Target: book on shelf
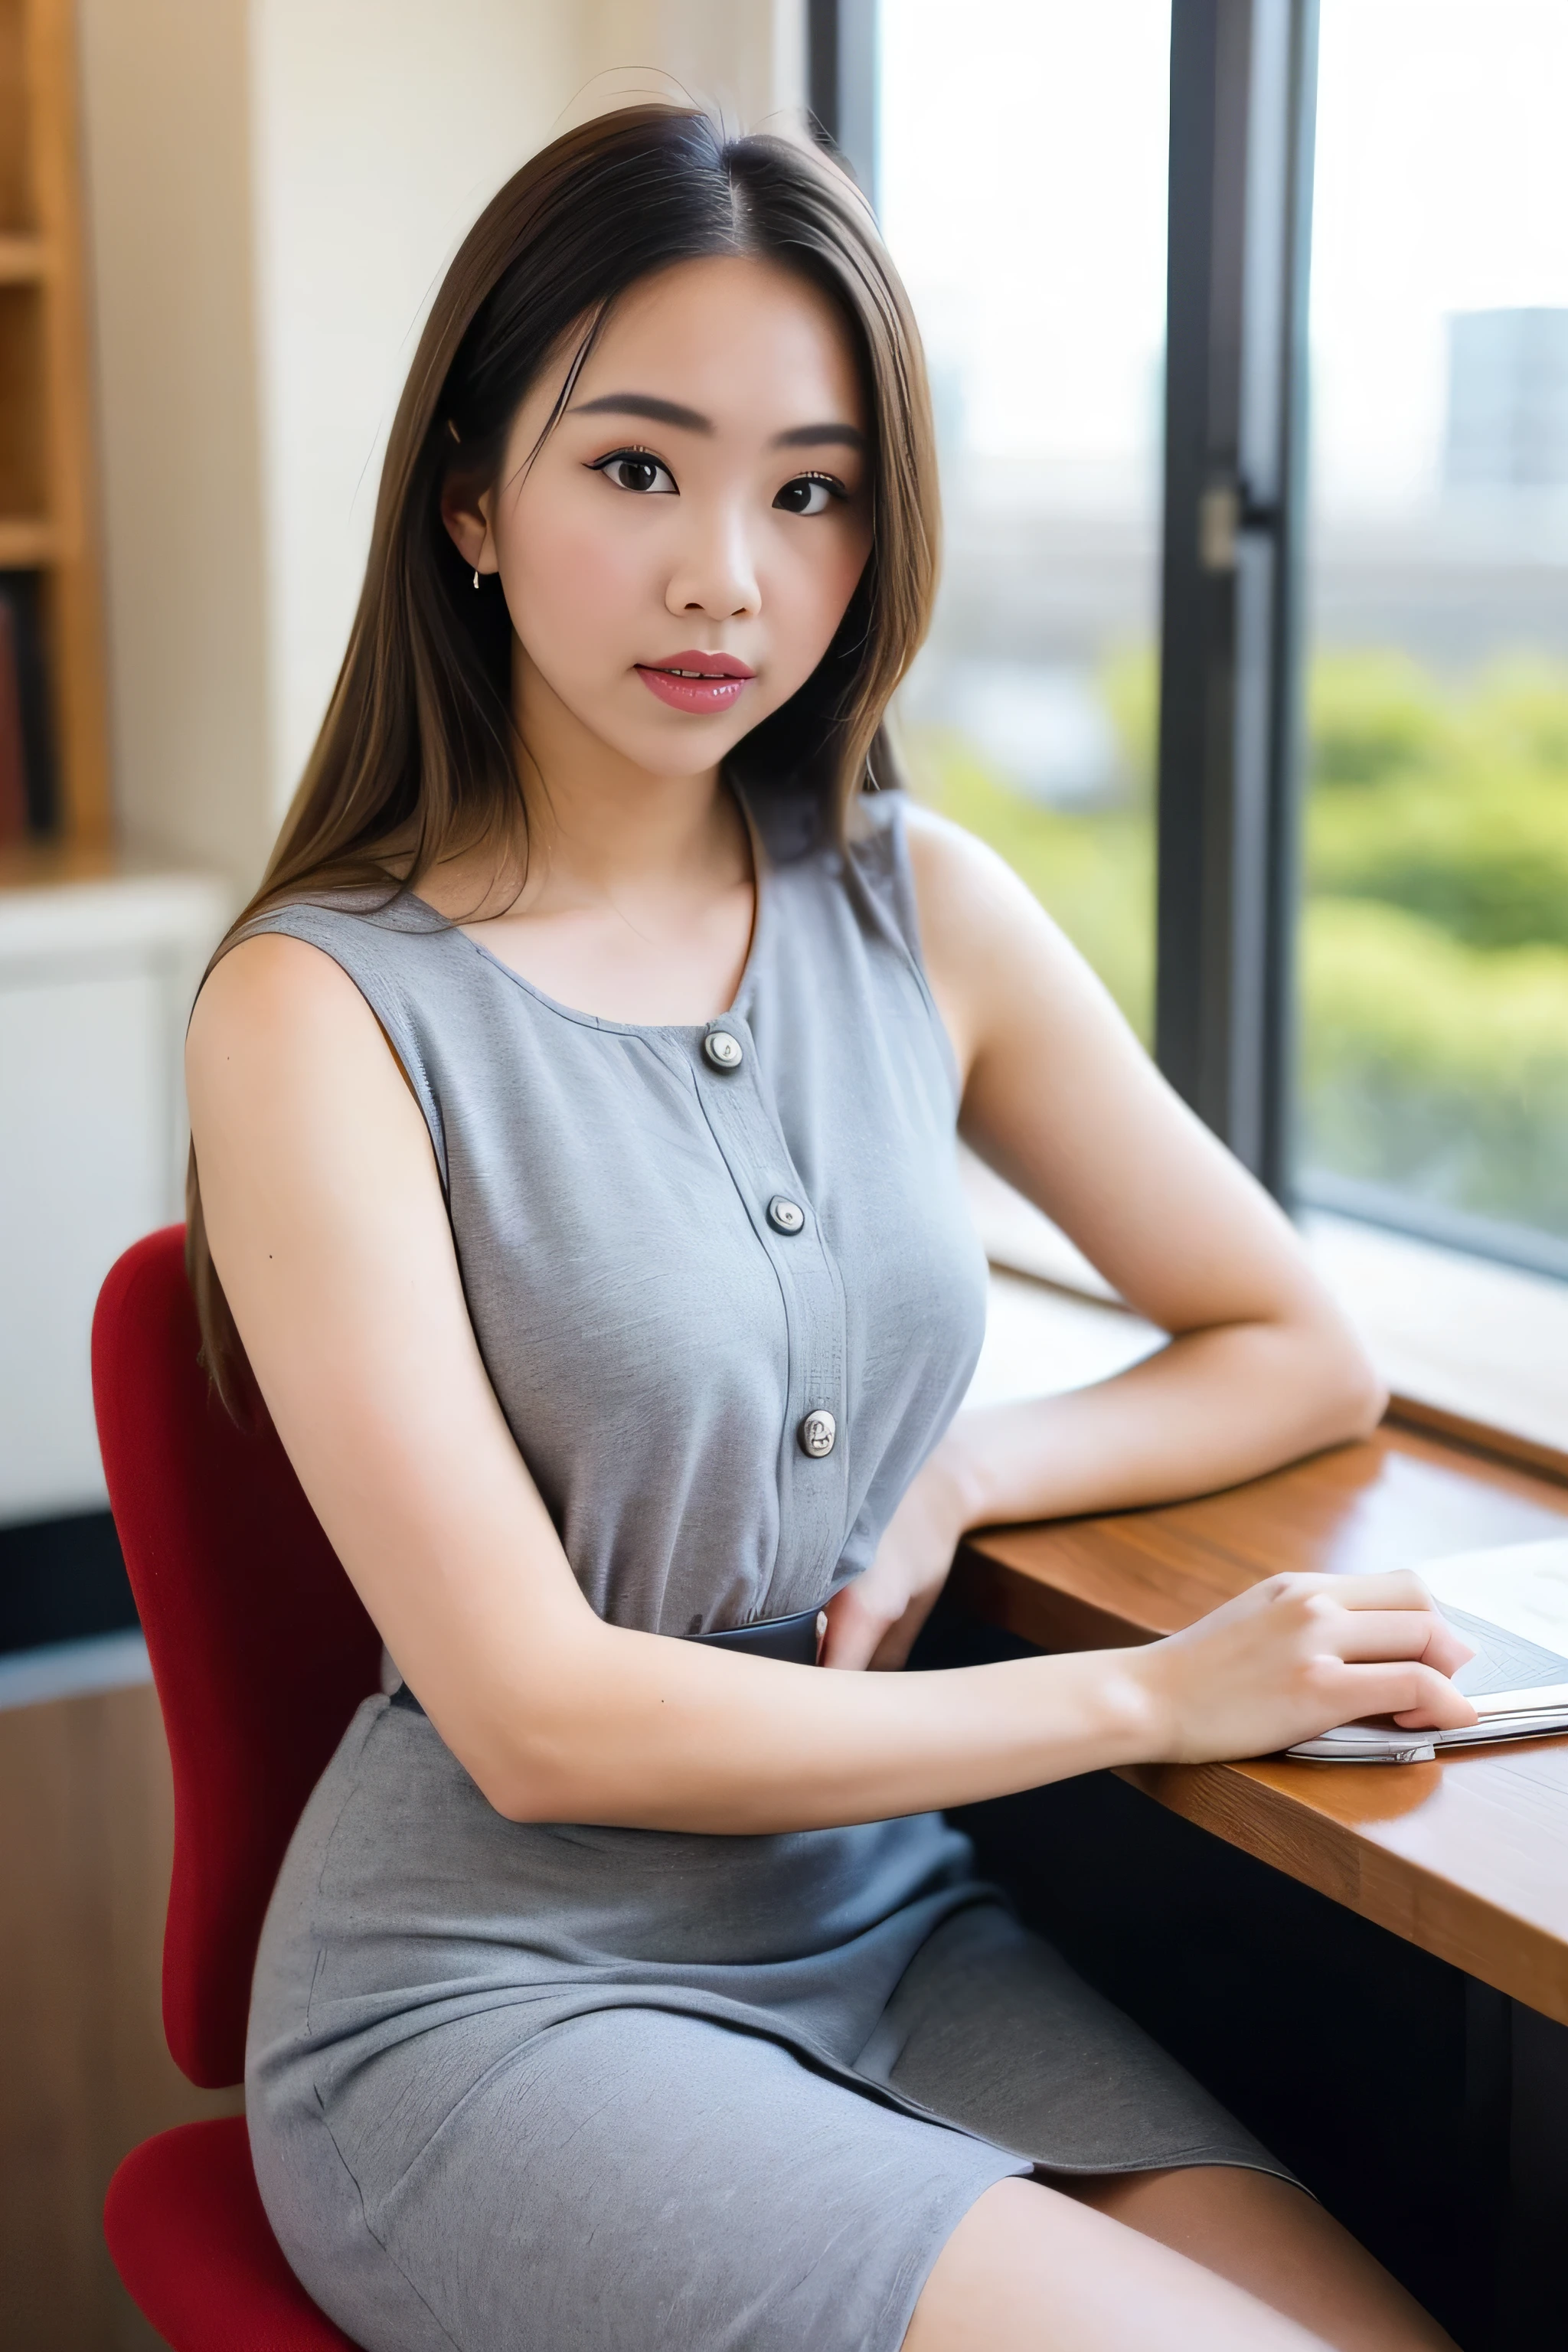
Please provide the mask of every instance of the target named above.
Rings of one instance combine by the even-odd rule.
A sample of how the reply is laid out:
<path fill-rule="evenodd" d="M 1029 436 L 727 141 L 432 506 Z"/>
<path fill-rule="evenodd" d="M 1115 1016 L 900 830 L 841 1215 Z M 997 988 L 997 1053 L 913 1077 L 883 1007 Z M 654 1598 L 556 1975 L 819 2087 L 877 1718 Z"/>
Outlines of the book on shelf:
<path fill-rule="evenodd" d="M 39 611 L 39 582 L 35 572 L 0 571 L 0 845 L 52 833 L 57 818 L 56 776 Z"/>
<path fill-rule="evenodd" d="M 9 603 L 0 597 L 0 845 L 22 839 L 28 830 L 26 773 L 14 614 Z"/>

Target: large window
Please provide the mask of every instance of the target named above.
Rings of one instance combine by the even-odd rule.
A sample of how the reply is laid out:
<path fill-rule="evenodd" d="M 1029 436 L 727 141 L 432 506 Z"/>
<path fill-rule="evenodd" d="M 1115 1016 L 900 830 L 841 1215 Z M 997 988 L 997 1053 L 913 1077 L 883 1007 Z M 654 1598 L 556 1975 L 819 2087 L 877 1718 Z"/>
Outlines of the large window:
<path fill-rule="evenodd" d="M 1309 772 L 1300 967 L 1300 1168 L 1310 1197 L 1490 1247 L 1568 1262 L 1568 7 L 1560 0 L 1322 0 L 1310 327 L 1312 522 L 1309 567 Z"/>
<path fill-rule="evenodd" d="M 1568 8 L 1562 0 L 811 0 L 814 101 L 874 191 L 931 352 L 950 543 L 938 626 L 902 705 L 918 788 L 1001 847 L 1089 956 L 1189 1101 L 1282 1197 L 1557 1274 L 1568 1273 Z"/>
<path fill-rule="evenodd" d="M 902 734 L 917 790 L 1002 850 L 1090 959 L 1141 1032 L 1152 1039 L 1154 944 L 1153 824 L 1170 0 L 971 0 L 958 31 L 951 0 L 887 0 L 880 16 L 879 202 L 885 230 L 910 289 L 929 352 L 938 418 L 946 528 L 943 586 L 933 636 L 901 698 Z"/>

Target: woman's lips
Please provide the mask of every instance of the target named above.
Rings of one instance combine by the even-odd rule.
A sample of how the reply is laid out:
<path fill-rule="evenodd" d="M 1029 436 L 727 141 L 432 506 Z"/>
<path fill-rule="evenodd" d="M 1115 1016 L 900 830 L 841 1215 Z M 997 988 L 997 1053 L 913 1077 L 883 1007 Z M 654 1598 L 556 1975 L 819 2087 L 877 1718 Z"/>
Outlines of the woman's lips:
<path fill-rule="evenodd" d="M 637 665 L 638 675 L 652 692 L 668 706 L 693 714 L 709 714 L 727 709 L 734 704 L 754 674 L 731 656 L 710 656 L 695 650 L 677 655 L 665 665 Z"/>

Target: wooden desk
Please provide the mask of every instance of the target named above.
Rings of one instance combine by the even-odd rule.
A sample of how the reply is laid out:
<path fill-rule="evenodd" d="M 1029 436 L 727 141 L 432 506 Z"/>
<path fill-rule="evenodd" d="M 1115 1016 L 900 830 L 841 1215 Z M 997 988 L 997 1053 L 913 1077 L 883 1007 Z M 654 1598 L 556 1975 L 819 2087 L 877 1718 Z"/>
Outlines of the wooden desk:
<path fill-rule="evenodd" d="M 1366 1444 L 1342 1448 L 1226 1494 L 1173 1507 L 1045 1527 L 981 1532 L 965 1546 L 955 1572 L 955 1597 L 984 1618 L 1047 1650 L 1122 1645 L 1173 1632 L 1268 1574 L 1287 1569 L 1346 1573 L 1410 1565 L 1444 1553 L 1568 1534 L 1568 1485 L 1392 1426 Z M 1284 1762 L 1135 1768 L 1123 1776 L 1168 1808 L 1561 2024 L 1568 2025 L 1568 1738 L 1459 1753 L 1430 1765 L 1394 1767 Z"/>

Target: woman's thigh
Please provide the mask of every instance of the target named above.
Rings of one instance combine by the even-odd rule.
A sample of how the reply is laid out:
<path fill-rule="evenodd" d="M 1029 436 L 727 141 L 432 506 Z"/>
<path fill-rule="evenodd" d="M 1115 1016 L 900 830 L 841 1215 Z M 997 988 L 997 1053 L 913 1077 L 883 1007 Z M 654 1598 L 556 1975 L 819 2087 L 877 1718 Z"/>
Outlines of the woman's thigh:
<path fill-rule="evenodd" d="M 631 2006 L 586 2012 L 521 2038 L 516 2009 L 480 2013 L 416 2033 L 354 2070 L 324 2111 L 303 2085 L 299 2116 L 263 2149 L 275 2230 L 303 2284 L 354 2340 L 387 2352 L 428 2352 L 437 2341 L 471 2352 L 898 2352 L 921 2284 L 959 2219 L 1017 2160 L 980 2141 L 879 2103 L 763 2037 L 686 2013 Z M 345 2195 L 323 2195 L 335 2162 Z"/>
<path fill-rule="evenodd" d="M 1450 2340 L 1342 2229 L 1303 2193 L 1274 2177 L 1232 2168 L 1208 2167 L 1165 2173 L 1104 2177 L 1062 2189 L 1012 2179 L 987 2189 L 954 2231 L 926 2281 L 903 2352 L 1454 2352 Z"/>
<path fill-rule="evenodd" d="M 1451 2339 L 1355 2239 L 1308 2194 L 1272 2174 L 1217 2166 L 1059 2183 L 1069 2195 L 1244 2287 L 1258 2299 L 1296 2319 L 1341 2352 L 1455 2352 Z"/>

